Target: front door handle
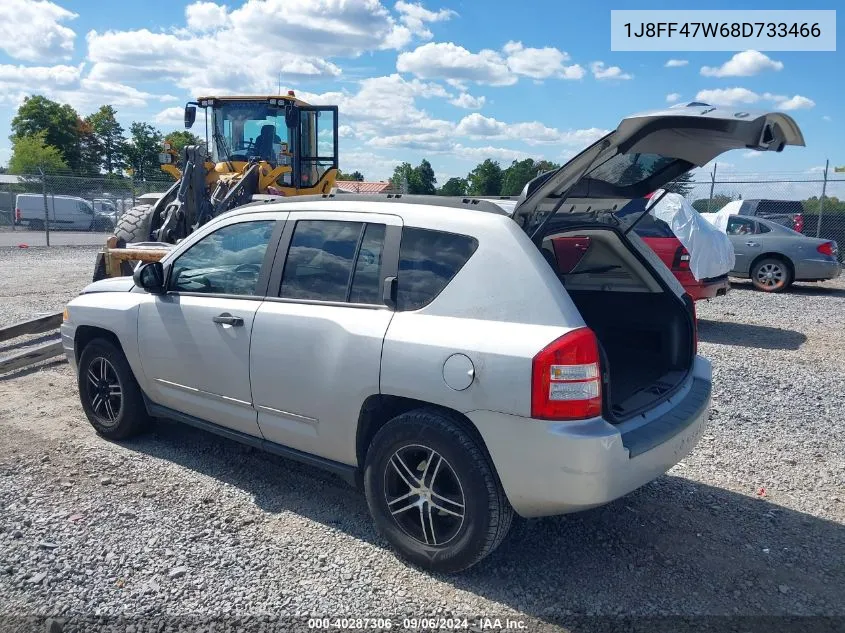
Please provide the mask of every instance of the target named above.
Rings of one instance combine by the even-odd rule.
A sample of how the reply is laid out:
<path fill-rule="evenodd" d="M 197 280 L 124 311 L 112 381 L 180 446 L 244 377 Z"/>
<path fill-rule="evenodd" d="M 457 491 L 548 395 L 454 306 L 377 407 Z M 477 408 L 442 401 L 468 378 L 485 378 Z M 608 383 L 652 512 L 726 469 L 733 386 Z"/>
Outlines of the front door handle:
<path fill-rule="evenodd" d="M 214 323 L 219 324 L 234 326 L 244 326 L 244 321 L 242 317 L 234 316 L 228 313 L 223 313 L 212 318 Z"/>

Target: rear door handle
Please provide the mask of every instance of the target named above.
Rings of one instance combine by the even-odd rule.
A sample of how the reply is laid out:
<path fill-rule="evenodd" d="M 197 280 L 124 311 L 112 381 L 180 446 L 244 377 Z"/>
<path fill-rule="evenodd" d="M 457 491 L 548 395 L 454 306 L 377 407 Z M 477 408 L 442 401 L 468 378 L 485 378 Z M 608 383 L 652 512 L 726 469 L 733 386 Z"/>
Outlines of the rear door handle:
<path fill-rule="evenodd" d="M 745 246 L 754 247 L 758 247 L 759 245 L 758 243 L 750 241 L 749 241 L 745 243 L 747 245 Z"/>
<path fill-rule="evenodd" d="M 244 321 L 242 317 L 234 316 L 228 313 L 223 313 L 212 318 L 214 323 L 219 324 L 234 326 L 244 326 Z"/>

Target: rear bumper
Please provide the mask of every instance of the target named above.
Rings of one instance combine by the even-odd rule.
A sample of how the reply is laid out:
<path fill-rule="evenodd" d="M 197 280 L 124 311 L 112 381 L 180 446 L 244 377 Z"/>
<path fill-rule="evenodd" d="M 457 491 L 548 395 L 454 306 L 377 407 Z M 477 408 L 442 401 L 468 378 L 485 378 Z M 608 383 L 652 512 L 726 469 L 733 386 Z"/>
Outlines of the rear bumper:
<path fill-rule="evenodd" d="M 827 280 L 836 278 L 841 275 L 842 265 L 834 258 L 820 258 L 816 259 L 804 259 L 796 264 L 795 277 L 797 281 L 806 280 Z"/>
<path fill-rule="evenodd" d="M 534 517 L 569 513 L 605 504 L 636 489 L 660 476 L 687 455 L 698 442 L 706 427 L 709 410 L 711 386 L 711 369 L 709 361 L 698 357 L 691 377 L 682 390 L 647 414 L 614 426 L 601 418 L 580 422 L 550 422 L 484 411 L 475 411 L 467 414 L 482 435 L 509 501 L 517 513 L 525 517 Z"/>
<path fill-rule="evenodd" d="M 730 289 L 730 284 L 727 274 L 721 277 L 699 281 L 692 278 L 692 281 L 684 280 L 682 283 L 686 291 L 691 297 L 695 301 L 706 299 L 710 299 L 727 294 Z"/>

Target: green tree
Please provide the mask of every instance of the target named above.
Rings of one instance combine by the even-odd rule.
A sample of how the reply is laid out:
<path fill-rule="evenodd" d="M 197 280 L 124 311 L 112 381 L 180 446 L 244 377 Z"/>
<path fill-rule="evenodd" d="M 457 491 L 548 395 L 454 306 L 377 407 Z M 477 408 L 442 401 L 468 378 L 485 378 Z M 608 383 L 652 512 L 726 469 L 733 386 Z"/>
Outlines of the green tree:
<path fill-rule="evenodd" d="M 78 171 L 85 175 L 99 175 L 103 152 L 103 148 L 88 119 L 80 119 L 77 123 L 79 140 L 80 156 L 80 166 Z"/>
<path fill-rule="evenodd" d="M 536 163 L 537 175 L 541 175 L 541 174 L 559 169 L 561 165 L 551 161 L 545 160 L 541 160 Z"/>
<path fill-rule="evenodd" d="M 501 194 L 503 173 L 499 163 L 488 158 L 468 174 L 468 194 L 476 196 L 497 196 Z"/>
<path fill-rule="evenodd" d="M 514 160 L 510 166 L 503 171 L 502 180 L 501 195 L 506 196 L 512 196 L 519 195 L 527 183 L 539 174 L 538 165 L 530 157 L 521 161 Z"/>
<path fill-rule="evenodd" d="M 679 194 L 685 197 L 695 189 L 695 183 L 691 172 L 686 172 L 668 184 L 664 185 L 664 189 L 670 192 Z"/>
<path fill-rule="evenodd" d="M 437 191 L 438 195 L 447 196 L 462 196 L 466 195 L 467 189 L 467 180 L 464 178 L 452 177 Z"/>
<path fill-rule="evenodd" d="M 338 169 L 336 180 L 345 181 L 354 181 L 361 182 L 365 180 L 364 176 L 361 172 L 357 171 L 350 173 L 346 173 Z"/>
<path fill-rule="evenodd" d="M 693 208 L 701 213 L 710 212 L 715 212 L 721 209 L 726 203 L 742 198 L 737 194 L 715 194 L 712 198 L 712 200 L 708 198 L 702 198 L 695 200 L 692 204 Z"/>
<path fill-rule="evenodd" d="M 417 192 L 420 187 L 417 173 L 410 163 L 405 162 L 394 168 L 394 173 L 390 180 L 392 184 L 393 189 L 399 192 L 412 194 Z"/>
<path fill-rule="evenodd" d="M 88 116 L 85 121 L 90 125 L 101 149 L 101 158 L 100 165 L 107 174 L 120 173 L 127 165 L 127 145 L 123 129 L 116 119 L 116 111 L 111 105 L 105 105 L 100 107 L 98 111 Z"/>
<path fill-rule="evenodd" d="M 8 166 L 9 173 L 16 174 L 37 174 L 40 168 L 46 173 L 56 173 L 67 169 L 67 165 L 58 149 L 46 143 L 46 131 L 41 131 L 31 135 L 12 137 L 12 153 Z"/>
<path fill-rule="evenodd" d="M 165 141 L 170 143 L 172 147 L 180 156 L 184 147 L 191 145 L 205 147 L 205 140 L 187 130 L 182 131 L 176 131 L 166 134 Z"/>
<path fill-rule="evenodd" d="M 135 178 L 142 181 L 159 179 L 163 177 L 160 171 L 159 155 L 163 138 L 161 132 L 149 124 L 140 122 L 133 122 L 130 127 L 130 144 L 127 152 L 130 165 L 134 171 Z"/>
<path fill-rule="evenodd" d="M 40 132 L 44 132 L 44 143 L 57 149 L 66 165 L 73 170 L 78 170 L 81 165 L 81 154 L 79 140 L 79 116 L 70 105 L 56 102 L 39 95 L 33 95 L 24 99 L 11 123 L 12 134 L 10 138 L 32 136 Z"/>
<path fill-rule="evenodd" d="M 416 193 L 426 195 L 434 195 L 436 192 L 436 181 L 435 173 L 429 161 L 424 158 L 418 167 L 414 168 L 416 175 L 416 180 L 418 184 L 418 190 L 411 193 Z"/>

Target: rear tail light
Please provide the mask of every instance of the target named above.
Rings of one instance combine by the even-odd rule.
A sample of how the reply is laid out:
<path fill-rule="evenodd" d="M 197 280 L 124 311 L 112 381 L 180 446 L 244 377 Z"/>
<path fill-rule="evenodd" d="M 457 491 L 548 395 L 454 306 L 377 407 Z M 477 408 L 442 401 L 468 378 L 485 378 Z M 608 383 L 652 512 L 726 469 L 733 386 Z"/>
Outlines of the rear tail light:
<path fill-rule="evenodd" d="M 693 326 L 693 335 L 694 353 L 697 354 L 698 348 L 697 320 L 697 314 L 695 305 L 695 301 L 691 301 L 691 306 Z"/>
<path fill-rule="evenodd" d="M 673 260 L 672 270 L 677 270 L 690 271 L 690 253 L 681 245 L 676 251 Z"/>
<path fill-rule="evenodd" d="M 825 242 L 817 247 L 817 251 L 822 254 L 829 256 L 834 257 L 838 254 L 838 250 L 836 242 Z"/>
<path fill-rule="evenodd" d="M 802 233 L 804 226 L 804 221 L 803 214 L 796 214 L 793 218 L 793 229 L 797 232 Z"/>
<path fill-rule="evenodd" d="M 20 221 L 22 217 L 22 213 L 20 208 L 16 208 L 15 211 L 15 217 L 16 221 Z"/>
<path fill-rule="evenodd" d="M 532 365 L 532 390 L 531 417 L 536 419 L 557 420 L 577 420 L 593 418 L 601 414 L 601 374 L 598 342 L 593 331 L 585 327 L 570 332 L 551 343 L 534 357 Z"/>

